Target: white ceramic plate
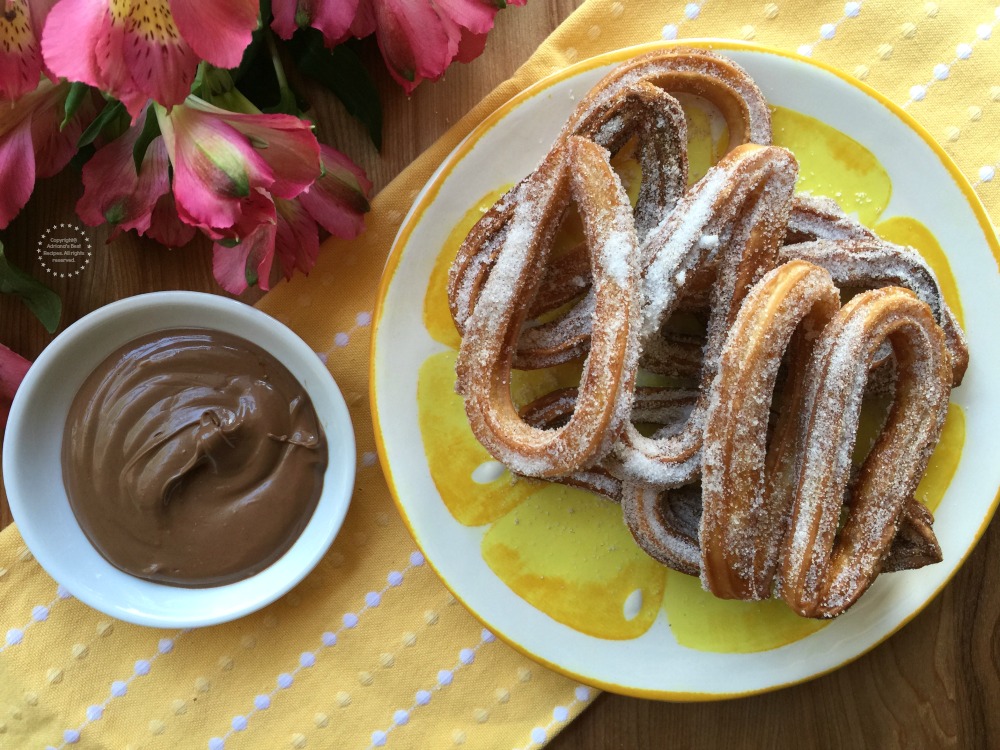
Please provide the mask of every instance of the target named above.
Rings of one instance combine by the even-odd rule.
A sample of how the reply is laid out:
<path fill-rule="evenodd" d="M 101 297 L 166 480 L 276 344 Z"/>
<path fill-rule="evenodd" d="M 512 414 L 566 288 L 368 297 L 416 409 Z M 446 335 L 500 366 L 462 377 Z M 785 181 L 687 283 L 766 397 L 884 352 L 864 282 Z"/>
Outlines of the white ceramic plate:
<path fill-rule="evenodd" d="M 469 527 L 458 523 L 443 503 L 430 474 L 422 440 L 416 397 L 420 364 L 445 347 L 430 337 L 422 319 L 424 298 L 435 259 L 453 227 L 478 198 L 529 173 L 545 153 L 578 99 L 616 64 L 653 46 L 617 51 L 574 66 L 532 86 L 488 118 L 444 161 L 414 204 L 398 235 L 382 282 L 372 360 L 372 405 L 382 464 L 398 504 L 416 540 L 445 583 L 470 610 L 506 641 L 542 662 L 585 682 L 632 695 L 682 700 L 733 697 L 796 683 L 835 669 L 877 645 L 919 612 L 955 573 L 984 530 L 996 506 L 1000 469 L 995 457 L 995 429 L 1000 420 L 1000 391 L 994 385 L 1000 354 L 990 337 L 1000 316 L 999 246 L 973 190 L 929 135 L 897 107 L 853 79 L 792 54 L 737 42 L 699 42 L 721 50 L 747 69 L 771 103 L 814 117 L 856 140 L 872 152 L 891 177 L 893 191 L 883 217 L 906 215 L 918 218 L 934 233 L 948 256 L 963 303 L 972 361 L 964 383 L 951 397 L 966 413 L 966 442 L 955 475 L 937 512 L 935 525 L 945 562 L 912 572 L 882 576 L 856 607 L 824 628 L 790 644 L 755 653 L 715 653 L 683 647 L 674 636 L 664 610 L 642 636 L 620 641 L 593 637 L 561 623 L 532 606 L 506 585 L 485 562 L 480 548 L 488 526 Z"/>

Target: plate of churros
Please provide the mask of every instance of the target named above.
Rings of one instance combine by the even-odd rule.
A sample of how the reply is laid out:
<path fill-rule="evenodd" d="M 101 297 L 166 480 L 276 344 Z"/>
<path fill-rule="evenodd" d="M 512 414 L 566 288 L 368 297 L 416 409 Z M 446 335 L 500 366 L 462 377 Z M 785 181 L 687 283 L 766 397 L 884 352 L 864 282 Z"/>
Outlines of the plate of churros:
<path fill-rule="evenodd" d="M 1000 313 L 1000 245 L 974 192 L 944 151 L 903 110 L 847 75 L 790 53 L 737 42 L 698 40 L 624 49 L 579 63 L 532 85 L 488 117 L 449 155 L 416 199 L 396 238 L 380 287 L 371 362 L 371 400 L 379 454 L 389 486 L 409 529 L 444 583 L 473 614 L 515 649 L 583 682 L 624 694 L 671 700 L 704 700 L 743 696 L 794 684 L 836 669 L 881 643 L 916 615 L 949 581 L 982 535 L 997 505 L 1000 471 L 992 441 L 1000 416 L 1000 394 L 991 382 L 1000 360 L 990 337 Z"/>

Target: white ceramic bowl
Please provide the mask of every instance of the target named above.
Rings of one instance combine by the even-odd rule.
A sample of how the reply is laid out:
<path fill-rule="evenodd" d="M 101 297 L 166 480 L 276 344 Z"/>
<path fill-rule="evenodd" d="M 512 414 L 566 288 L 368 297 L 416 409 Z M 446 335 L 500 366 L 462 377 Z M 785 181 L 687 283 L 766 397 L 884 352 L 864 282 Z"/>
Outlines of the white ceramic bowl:
<path fill-rule="evenodd" d="M 204 626 L 232 620 L 266 606 L 291 589 L 309 573 L 327 551 L 343 523 L 353 490 L 355 471 L 355 440 L 348 408 L 334 380 L 317 355 L 296 334 L 275 319 L 247 305 L 215 295 L 190 292 L 161 292 L 131 297 L 100 308 L 70 326 L 47 347 L 32 366 L 14 398 L 3 446 L 3 476 L 11 511 L 26 544 L 44 569 L 78 599 L 113 617 L 138 624 L 169 628 Z M 321 495 L 312 517 L 297 541 L 279 560 L 256 575 L 229 585 L 197 589 L 169 586 L 140 579 L 116 569 L 97 552 L 82 531 L 70 507 L 62 479 L 61 446 L 68 411 L 76 392 L 93 369 L 117 348 L 146 333 L 181 327 L 211 328 L 248 339 L 274 355 L 308 392 L 328 440 L 329 457 Z"/>

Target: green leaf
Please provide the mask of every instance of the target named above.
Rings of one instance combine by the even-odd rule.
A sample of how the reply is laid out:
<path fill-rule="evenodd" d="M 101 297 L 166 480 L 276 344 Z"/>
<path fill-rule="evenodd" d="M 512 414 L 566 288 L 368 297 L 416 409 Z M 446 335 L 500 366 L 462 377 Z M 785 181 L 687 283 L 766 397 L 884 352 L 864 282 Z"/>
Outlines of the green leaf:
<path fill-rule="evenodd" d="M 19 297 L 50 333 L 54 333 L 59 324 L 61 313 L 61 300 L 57 294 L 25 272 L 12 265 L 4 254 L 2 241 L 0 243 L 0 293 L 13 294 Z"/>
<path fill-rule="evenodd" d="M 59 127 L 60 131 L 64 129 L 69 122 L 73 117 L 89 93 L 89 85 L 78 82 L 73 82 L 70 86 L 69 91 L 64 102 L 64 117 Z"/>
<path fill-rule="evenodd" d="M 373 143 L 378 150 L 381 146 L 382 112 L 377 90 L 373 81 L 357 55 L 349 46 L 339 45 L 330 51 L 324 46 L 322 34 L 317 29 L 299 29 L 288 44 L 299 71 L 315 80 L 327 88 L 341 100 L 350 114 L 359 119 L 366 128 Z"/>
<path fill-rule="evenodd" d="M 142 162 L 150 144 L 161 133 L 158 119 L 152 111 L 147 111 L 143 127 L 136 142 L 133 147 L 133 158 L 137 174 L 141 167 Z"/>
<path fill-rule="evenodd" d="M 78 142 L 78 148 L 81 148 L 92 143 L 100 134 L 104 128 L 113 122 L 120 115 L 125 112 L 125 107 L 121 102 L 112 99 L 108 101 L 102 111 L 88 127 L 83 132 Z"/>

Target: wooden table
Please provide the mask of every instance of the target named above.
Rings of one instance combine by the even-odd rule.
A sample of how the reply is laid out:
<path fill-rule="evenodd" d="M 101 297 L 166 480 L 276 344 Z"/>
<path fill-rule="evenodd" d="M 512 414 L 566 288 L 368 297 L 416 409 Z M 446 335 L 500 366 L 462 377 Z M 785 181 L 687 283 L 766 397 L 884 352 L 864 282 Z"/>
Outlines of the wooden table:
<path fill-rule="evenodd" d="M 835 673 L 776 693 L 722 703 L 670 704 L 606 695 L 550 744 L 554 750 L 608 750 L 614 748 L 800 748 L 804 747 L 873 748 L 986 748 L 1000 743 L 1000 579 L 1000 524 L 993 523 L 951 584 L 919 616 L 886 643 Z M 321 139 L 340 148 L 363 165 L 379 190 L 492 88 L 507 77 L 582 0 L 534 0 L 525 7 L 502 12 L 484 55 L 470 65 L 455 65 L 442 82 L 421 85 L 409 100 L 383 72 L 377 75 L 385 116 L 383 153 L 375 152 L 361 129 L 332 98 L 313 90 Z M 89 230 L 98 251 L 86 275 L 54 286 L 65 299 L 64 326 L 92 309 L 122 297 L 153 290 L 190 289 L 219 292 L 212 279 L 208 244 L 200 240 L 181 250 L 171 252 L 129 234 L 104 247 L 105 229 Z M 78 174 L 71 173 L 40 183 L 28 208 L 2 236 L 9 254 L 32 273 L 42 275 L 31 251 L 43 231 L 55 222 L 77 222 L 72 207 L 82 191 Z M 18 303 L 0 298 L 0 341 L 26 356 L 34 357 L 51 338 Z M 0 528 L 11 522 L 5 497 L 0 499 Z M 368 48 L 368 62 L 375 63 L 376 51 Z"/>

